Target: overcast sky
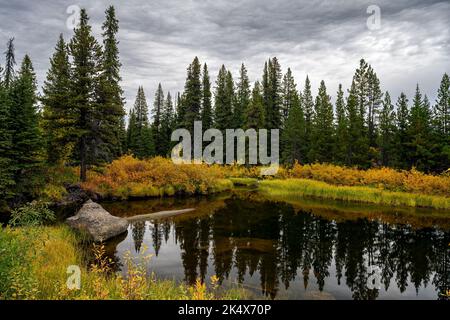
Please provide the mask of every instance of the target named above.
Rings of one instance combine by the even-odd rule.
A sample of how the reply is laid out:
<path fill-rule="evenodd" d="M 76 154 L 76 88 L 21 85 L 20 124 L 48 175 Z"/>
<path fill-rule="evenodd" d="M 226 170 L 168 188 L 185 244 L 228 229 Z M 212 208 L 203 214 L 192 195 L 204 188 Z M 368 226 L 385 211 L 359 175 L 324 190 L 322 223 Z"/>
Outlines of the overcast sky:
<path fill-rule="evenodd" d="M 234 1 L 218 0 L 196 1 L 189 0 L 115 1 L 50 1 L 0 0 L 0 43 L 4 47 L 9 37 L 15 37 L 16 52 L 18 62 L 26 52 L 31 56 L 38 76 L 39 85 L 42 85 L 59 34 L 63 33 L 66 39 L 71 38 L 71 6 L 86 7 L 94 32 L 99 40 L 105 10 L 109 4 L 115 5 L 120 24 L 119 38 L 122 67 L 122 84 L 127 102 L 127 110 L 132 105 L 138 86 L 143 84 L 149 103 L 153 103 L 153 95 L 160 81 L 165 91 L 177 92 L 183 89 L 187 66 L 195 56 L 208 64 L 213 83 L 221 63 L 231 70 L 236 78 L 239 67 L 242 62 L 246 63 L 251 81 L 258 80 L 261 76 L 264 61 L 269 57 L 277 56 L 284 72 L 290 67 L 294 74 L 298 87 L 302 88 L 307 73 L 311 79 L 315 95 L 320 80 L 325 80 L 330 95 L 334 97 L 339 83 L 348 88 L 360 58 L 365 58 L 373 67 L 380 78 L 383 90 L 389 90 L 394 100 L 402 90 L 411 98 L 417 81 L 425 93 L 434 101 L 439 83 L 444 72 L 450 73 L 450 1 L 421 1 L 417 0 L 375 1 L 331 1 L 287 0 L 282 1 L 250 0 Z M 366 13 L 369 5 L 377 5 L 380 9 L 380 24 L 367 24 L 368 18 L 372 23 L 373 13 Z M 5 64 L 2 57 L 0 65 Z"/>

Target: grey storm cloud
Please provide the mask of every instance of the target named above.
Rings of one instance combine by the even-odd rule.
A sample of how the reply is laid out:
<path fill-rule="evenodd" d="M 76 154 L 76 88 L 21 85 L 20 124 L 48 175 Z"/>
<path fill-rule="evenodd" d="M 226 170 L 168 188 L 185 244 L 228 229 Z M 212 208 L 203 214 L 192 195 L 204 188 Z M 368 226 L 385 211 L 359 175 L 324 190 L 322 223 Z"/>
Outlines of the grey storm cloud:
<path fill-rule="evenodd" d="M 365 58 L 374 68 L 381 80 L 383 90 L 389 90 L 395 98 L 402 90 L 411 97 L 417 82 L 433 101 L 443 72 L 450 72 L 450 1 L 314 1 L 292 0 L 277 1 L 255 0 L 228 1 L 224 0 L 191 1 L 181 0 L 151 1 L 50 1 L 0 0 L 0 44 L 6 44 L 8 37 L 15 37 L 17 60 L 26 53 L 30 54 L 37 72 L 39 84 L 42 85 L 58 35 L 62 32 L 67 40 L 73 33 L 65 24 L 71 13 L 66 10 L 73 5 L 86 8 L 90 16 L 93 29 L 99 40 L 106 7 L 111 4 L 115 6 L 120 23 L 119 46 L 121 54 L 123 86 L 128 108 L 132 105 L 137 87 L 143 85 L 150 103 L 159 81 L 165 91 L 174 94 L 183 89 L 187 66 L 195 56 L 208 64 L 213 82 L 222 63 L 236 76 L 241 63 L 245 62 L 252 82 L 260 78 L 264 61 L 273 56 L 277 56 L 284 71 L 291 67 L 299 88 L 303 87 L 305 76 L 309 75 L 315 91 L 321 79 L 326 82 L 329 93 L 333 96 L 340 82 L 348 89 L 354 71 L 361 58 Z M 370 30 L 366 23 L 371 14 L 366 11 L 371 4 L 380 7 L 380 29 Z"/>

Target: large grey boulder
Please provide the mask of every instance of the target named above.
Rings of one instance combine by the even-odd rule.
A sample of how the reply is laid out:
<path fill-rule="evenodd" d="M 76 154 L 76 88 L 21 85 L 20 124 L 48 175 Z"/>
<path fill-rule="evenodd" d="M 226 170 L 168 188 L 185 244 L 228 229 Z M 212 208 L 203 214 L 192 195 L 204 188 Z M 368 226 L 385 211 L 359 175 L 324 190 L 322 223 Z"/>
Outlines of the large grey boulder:
<path fill-rule="evenodd" d="M 128 221 L 125 219 L 113 216 L 100 205 L 88 199 L 83 205 L 76 215 L 69 218 L 66 221 L 68 225 L 83 232 L 85 232 L 96 242 L 104 241 L 127 231 Z"/>

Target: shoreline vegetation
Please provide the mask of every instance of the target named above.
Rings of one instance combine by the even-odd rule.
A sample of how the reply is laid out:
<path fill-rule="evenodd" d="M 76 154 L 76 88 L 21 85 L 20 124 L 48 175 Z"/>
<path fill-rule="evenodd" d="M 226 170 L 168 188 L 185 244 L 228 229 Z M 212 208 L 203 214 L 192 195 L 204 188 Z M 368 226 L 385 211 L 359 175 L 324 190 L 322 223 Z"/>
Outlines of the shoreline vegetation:
<path fill-rule="evenodd" d="M 151 261 L 151 256 L 143 252 L 137 259 L 133 259 L 130 254 L 124 258 L 127 270 L 124 275 L 112 271 L 113 263 L 105 254 L 105 247 L 101 244 L 93 245 L 91 257 L 86 256 L 87 250 L 83 250 L 82 237 L 63 225 L 52 226 L 28 227 L 13 228 L 7 227 L 0 232 L 0 295 L 0 299 L 43 299 L 50 300 L 73 299 L 77 300 L 106 299 L 120 300 L 125 299 L 137 300 L 152 299 L 203 300 L 226 299 L 243 299 L 248 298 L 248 292 L 238 287 L 225 290 L 220 290 L 217 278 L 206 279 L 204 284 L 199 279 L 193 287 L 171 280 L 156 279 L 154 274 L 149 274 L 146 267 Z M 70 290 L 67 286 L 68 276 L 68 266 L 79 266 L 81 273 L 81 285 L 79 290 Z"/>
<path fill-rule="evenodd" d="M 255 187 L 267 195 L 280 198 L 310 197 L 360 203 L 382 204 L 396 207 L 403 206 L 450 210 L 450 177 L 448 173 L 440 175 L 428 175 L 415 170 L 401 171 L 388 168 L 374 168 L 367 170 L 343 167 L 329 164 L 316 164 L 306 165 L 294 164 L 291 168 L 281 167 L 276 175 L 262 179 L 259 175 L 260 167 L 248 167 L 235 165 L 225 166 L 201 164 L 202 165 L 175 164 L 169 159 L 158 157 L 145 160 L 140 160 L 131 156 L 123 156 L 105 167 L 89 171 L 87 181 L 81 184 L 82 188 L 102 199 L 117 200 L 124 200 L 183 195 L 206 195 L 230 190 L 238 186 Z"/>

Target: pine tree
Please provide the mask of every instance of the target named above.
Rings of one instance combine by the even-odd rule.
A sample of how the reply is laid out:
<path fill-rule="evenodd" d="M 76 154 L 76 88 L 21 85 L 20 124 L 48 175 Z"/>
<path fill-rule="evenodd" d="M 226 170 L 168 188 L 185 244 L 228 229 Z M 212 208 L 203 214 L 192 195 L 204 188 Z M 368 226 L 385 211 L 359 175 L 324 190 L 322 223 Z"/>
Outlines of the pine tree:
<path fill-rule="evenodd" d="M 284 129 L 281 136 L 282 148 L 282 161 L 285 163 L 292 164 L 296 161 L 303 163 L 305 160 L 305 150 L 303 145 L 303 141 L 305 134 L 305 121 L 303 111 L 300 105 L 300 101 L 295 89 L 295 84 L 291 83 L 291 88 L 295 91 L 286 90 L 287 86 L 284 87 L 285 98 L 284 99 L 284 106 L 288 106 L 288 115 L 284 123 Z M 290 95 L 291 98 L 287 99 Z"/>
<path fill-rule="evenodd" d="M 418 84 L 409 115 L 408 138 L 409 139 L 408 143 L 409 155 L 408 154 L 409 166 L 415 167 L 421 171 L 429 171 L 433 166 L 433 148 L 431 136 L 431 113 L 428 99 L 426 96 L 423 100 Z"/>
<path fill-rule="evenodd" d="M 83 8 L 80 12 L 80 22 L 78 26 L 74 31 L 74 36 L 69 45 L 69 51 L 72 57 L 72 69 L 71 94 L 73 98 L 72 105 L 73 111 L 76 117 L 74 127 L 74 132 L 76 135 L 76 157 L 80 163 L 80 180 L 85 182 L 87 169 L 88 165 L 95 162 L 99 152 L 98 150 L 103 147 L 99 140 L 103 138 L 103 135 L 99 133 L 99 123 L 106 110 L 100 110 L 107 94 L 103 89 L 106 80 L 101 77 L 101 48 L 96 40 L 91 33 L 91 28 L 86 10 Z"/>
<path fill-rule="evenodd" d="M 382 99 L 383 95 L 380 88 L 380 82 L 375 72 L 370 68 L 367 76 L 368 78 L 368 111 L 367 118 L 368 134 L 369 146 L 375 148 L 377 145 L 377 129 L 378 131 L 377 122 L 377 117 L 382 103 Z"/>
<path fill-rule="evenodd" d="M 334 152 L 334 159 L 337 164 L 343 165 L 346 163 L 346 159 L 348 144 L 348 123 L 346 114 L 346 110 L 344 98 L 344 94 L 340 83 L 337 91 L 336 108 L 336 136 Z"/>
<path fill-rule="evenodd" d="M 438 133 L 442 137 L 450 136 L 450 80 L 449 76 L 445 73 L 442 78 L 438 91 L 436 104 L 434 108 L 434 117 Z"/>
<path fill-rule="evenodd" d="M 201 73 L 201 66 L 199 61 L 196 56 L 188 68 L 187 73 L 187 78 L 185 83 L 185 87 L 182 101 L 184 110 L 183 109 L 184 116 L 182 120 L 184 128 L 188 129 L 192 134 L 193 132 L 194 122 L 200 120 L 201 120 L 201 104 L 202 100 Z"/>
<path fill-rule="evenodd" d="M 70 154 L 73 138 L 71 133 L 74 123 L 74 117 L 71 107 L 71 96 L 70 87 L 71 75 L 68 50 L 63 37 L 61 34 L 57 43 L 54 54 L 50 61 L 50 68 L 47 73 L 47 77 L 43 87 L 43 96 L 41 100 L 43 104 L 43 121 L 44 137 L 46 145 L 47 162 L 53 164 L 66 159 Z"/>
<path fill-rule="evenodd" d="M 6 208 L 6 200 L 12 196 L 13 196 L 13 189 L 15 184 L 13 172 L 13 164 L 11 150 L 12 152 L 12 138 L 10 122 L 10 101 L 8 91 L 4 84 L 4 83 L 0 77 L 0 123 L 3 125 L 0 125 L 0 200 L 0 213 L 5 206 Z M 0 76 L 2 71 L 0 66 Z"/>
<path fill-rule="evenodd" d="M 160 83 L 157 90 L 155 94 L 154 104 L 152 112 L 153 116 L 153 122 L 152 127 L 153 135 L 153 139 L 155 146 L 155 150 L 156 154 L 161 155 L 164 153 L 164 148 L 163 139 L 161 135 L 161 117 L 162 111 L 164 104 L 164 92 Z"/>
<path fill-rule="evenodd" d="M 276 57 L 273 58 L 268 60 L 268 61 L 265 65 L 263 76 L 263 95 L 264 99 L 265 111 L 266 129 L 279 129 L 281 126 L 282 90 L 281 82 L 282 78 L 281 69 L 280 65 Z"/>
<path fill-rule="evenodd" d="M 237 84 L 236 93 L 236 97 L 234 105 L 233 115 L 234 117 L 234 121 L 233 128 L 242 128 L 244 124 L 245 111 L 250 101 L 250 93 L 251 95 L 250 88 L 249 79 L 247 74 L 247 70 L 244 64 L 242 64 L 240 70 L 239 75 L 239 79 Z"/>
<path fill-rule="evenodd" d="M 244 118 L 244 129 L 248 129 L 252 128 L 256 130 L 264 128 L 265 124 L 264 113 L 264 105 L 261 86 L 258 81 L 256 82 L 252 91 L 252 96 L 246 110 Z"/>
<path fill-rule="evenodd" d="M 233 102 L 232 98 L 233 98 L 232 92 L 233 90 L 231 74 L 226 69 L 224 65 L 222 65 L 217 78 L 216 83 L 215 97 L 214 114 L 214 118 L 215 128 L 222 130 L 228 129 L 233 127 L 233 108 L 232 106 Z"/>
<path fill-rule="evenodd" d="M 347 159 L 346 161 L 347 165 L 352 166 L 356 165 L 364 168 L 368 167 L 368 149 L 369 149 L 367 136 L 365 135 L 364 124 L 364 117 L 361 112 L 360 103 L 356 81 L 353 81 L 348 95 L 346 108 L 348 123 L 348 134 L 347 155 Z"/>
<path fill-rule="evenodd" d="M 116 17 L 114 6 L 109 6 L 105 13 L 106 17 L 104 24 L 102 26 L 103 34 L 103 44 L 104 50 L 102 60 L 103 74 L 104 80 L 102 84 L 104 92 L 104 100 L 102 109 L 103 113 L 102 126 L 106 128 L 103 129 L 103 138 L 107 143 L 112 157 L 122 155 L 124 148 L 125 132 L 124 119 L 125 113 L 123 95 L 123 91 L 120 86 L 121 77 L 120 72 L 121 62 L 120 64 L 118 46 L 119 42 L 116 37 L 119 30 L 119 22 Z"/>
<path fill-rule="evenodd" d="M 11 148 L 14 164 L 14 177 L 16 184 L 17 192 L 26 194 L 31 192 L 37 172 L 41 164 L 41 155 L 42 147 L 38 120 L 37 97 L 36 91 L 37 87 L 36 78 L 32 64 L 28 55 L 25 55 L 17 79 L 12 83 L 10 88 L 11 104 L 10 114 L 11 120 L 12 150 Z"/>
<path fill-rule="evenodd" d="M 405 94 L 402 92 L 399 97 L 397 101 L 396 122 L 396 126 L 397 128 L 395 137 L 395 141 L 396 157 L 395 166 L 402 169 L 408 169 L 408 163 L 407 159 L 408 153 L 408 145 L 407 147 L 408 139 L 408 128 L 409 124 L 408 121 L 409 117 L 408 100 Z"/>
<path fill-rule="evenodd" d="M 139 158 L 146 158 L 152 156 L 155 152 L 154 135 L 148 119 L 148 107 L 143 87 L 139 86 L 133 109 L 131 110 L 128 128 L 128 141 L 129 151 Z"/>
<path fill-rule="evenodd" d="M 297 90 L 295 81 L 290 68 L 289 67 L 286 73 L 283 78 L 282 89 L 283 94 L 282 94 L 281 117 L 281 122 L 282 124 L 287 120 L 290 110 L 294 103 L 299 103 L 299 98 Z"/>
<path fill-rule="evenodd" d="M 316 99 L 313 123 L 312 138 L 313 136 L 309 158 L 314 162 L 331 162 L 333 158 L 334 138 L 333 111 L 333 107 L 330 101 L 330 97 L 327 93 L 324 81 L 322 79 L 319 89 L 318 95 Z"/>
<path fill-rule="evenodd" d="M 202 111 L 201 116 L 203 129 L 206 130 L 213 127 L 213 123 L 212 107 L 211 96 L 212 96 L 211 91 L 211 87 L 209 74 L 208 69 L 205 62 L 203 69 L 202 78 Z"/>
<path fill-rule="evenodd" d="M 448 170 L 450 161 L 450 80 L 448 75 L 444 74 L 441 81 L 440 86 L 438 90 L 436 103 L 433 109 L 433 123 L 434 133 L 433 135 L 435 142 L 439 149 L 435 155 L 436 163 L 434 170 L 440 172 Z"/>
<path fill-rule="evenodd" d="M 309 151 L 311 148 L 312 134 L 312 130 L 314 114 L 314 105 L 309 77 L 307 76 L 305 81 L 305 85 L 302 96 L 302 107 L 305 119 L 305 132 L 304 147 L 307 152 L 305 155 L 305 162 L 311 162 L 308 156 Z"/>
<path fill-rule="evenodd" d="M 393 104 L 392 104 L 389 92 L 385 92 L 384 98 L 381 111 L 379 117 L 379 131 L 378 144 L 380 148 L 381 158 L 381 164 L 387 167 L 393 165 L 395 150 L 395 146 L 396 122 L 396 116 Z"/>
<path fill-rule="evenodd" d="M 10 89 L 9 88 L 14 80 L 15 76 L 15 67 L 16 63 L 15 59 L 14 38 L 10 38 L 7 43 L 7 49 L 5 52 L 5 66 L 3 76 L 3 84 L 6 89 Z"/>
<path fill-rule="evenodd" d="M 175 121 L 173 106 L 172 98 L 170 92 L 167 95 L 161 115 L 161 129 L 160 127 L 162 144 L 163 148 L 161 155 L 165 156 L 170 154 L 172 142 L 171 141 L 171 135 L 175 125 L 174 121 Z"/>

